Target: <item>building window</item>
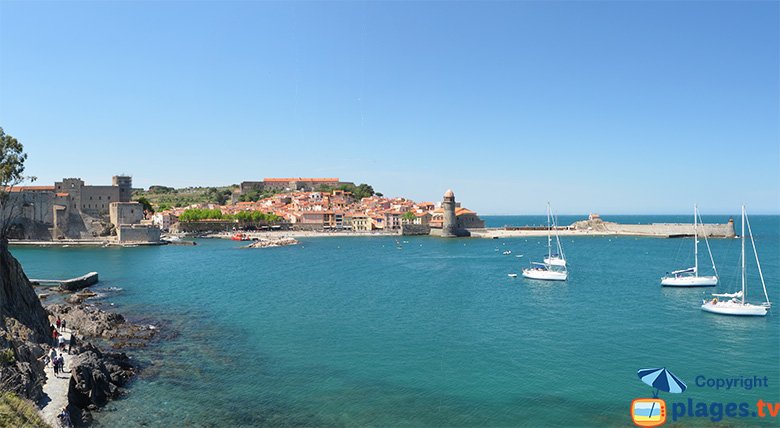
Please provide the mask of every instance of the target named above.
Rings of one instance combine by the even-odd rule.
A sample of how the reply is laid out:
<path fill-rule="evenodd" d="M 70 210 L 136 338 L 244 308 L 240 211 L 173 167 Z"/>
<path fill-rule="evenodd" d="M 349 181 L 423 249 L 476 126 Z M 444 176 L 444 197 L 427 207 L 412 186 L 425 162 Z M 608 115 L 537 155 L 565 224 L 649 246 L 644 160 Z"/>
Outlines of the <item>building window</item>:
<path fill-rule="evenodd" d="M 102 196 L 99 196 L 99 200 L 102 200 Z"/>
<path fill-rule="evenodd" d="M 94 197 L 90 196 L 90 200 L 94 199 L 92 198 Z"/>
<path fill-rule="evenodd" d="M 110 196 L 107 196 L 107 199 L 110 200 Z"/>

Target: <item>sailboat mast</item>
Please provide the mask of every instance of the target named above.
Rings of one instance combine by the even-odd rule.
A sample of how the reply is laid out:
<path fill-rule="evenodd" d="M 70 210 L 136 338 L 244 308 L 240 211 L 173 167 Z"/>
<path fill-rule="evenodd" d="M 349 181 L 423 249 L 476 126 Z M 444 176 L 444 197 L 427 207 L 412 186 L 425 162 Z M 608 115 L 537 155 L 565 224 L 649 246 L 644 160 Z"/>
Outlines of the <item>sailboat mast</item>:
<path fill-rule="evenodd" d="M 745 302 L 745 298 L 746 290 L 745 286 L 746 278 L 746 271 L 745 248 L 745 207 L 746 206 L 742 205 L 741 235 L 741 268 L 742 272 L 741 276 L 742 288 L 742 304 L 746 303 Z"/>
<path fill-rule="evenodd" d="M 765 282 L 761 268 L 760 262 L 758 256 L 754 238 L 753 237 L 752 230 L 749 221 L 749 217 L 748 219 L 746 215 L 746 220 L 748 231 L 751 238 L 751 242 L 754 254 L 759 275 L 765 295 L 766 303 L 770 304 L 768 293 L 766 287 Z"/>
<path fill-rule="evenodd" d="M 697 219 L 697 206 L 695 203 L 694 208 L 694 256 L 695 260 L 694 273 L 694 277 L 698 277 L 698 242 Z"/>
<path fill-rule="evenodd" d="M 547 212 L 548 234 L 548 259 L 549 261 L 552 257 L 551 244 L 551 224 L 550 219 L 551 213 L 550 204 L 548 201 L 547 208 Z"/>

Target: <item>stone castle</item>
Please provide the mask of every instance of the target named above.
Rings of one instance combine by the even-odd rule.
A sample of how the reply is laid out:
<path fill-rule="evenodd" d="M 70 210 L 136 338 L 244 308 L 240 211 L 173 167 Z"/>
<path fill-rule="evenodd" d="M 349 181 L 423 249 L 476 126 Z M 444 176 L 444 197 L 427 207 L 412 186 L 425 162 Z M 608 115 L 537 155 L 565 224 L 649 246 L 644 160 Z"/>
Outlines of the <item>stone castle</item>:
<path fill-rule="evenodd" d="M 11 198 L 16 200 L 13 206 L 18 207 L 13 219 L 10 238 L 17 239 L 34 240 L 91 239 L 116 235 L 119 242 L 150 242 L 159 241 L 159 230 L 143 230 L 135 225 L 139 224 L 144 217 L 143 207 L 140 203 L 131 201 L 132 191 L 132 177 L 119 175 L 112 177 L 112 185 L 88 185 L 79 178 L 65 178 L 51 186 L 20 186 L 9 189 Z"/>

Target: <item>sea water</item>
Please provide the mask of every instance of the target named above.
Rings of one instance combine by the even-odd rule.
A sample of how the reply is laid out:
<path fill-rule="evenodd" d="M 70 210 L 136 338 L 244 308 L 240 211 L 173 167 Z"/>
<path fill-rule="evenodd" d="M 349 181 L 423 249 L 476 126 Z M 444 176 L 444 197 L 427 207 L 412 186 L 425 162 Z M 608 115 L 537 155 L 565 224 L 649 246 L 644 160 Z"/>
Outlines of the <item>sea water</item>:
<path fill-rule="evenodd" d="M 779 304 L 766 317 L 746 318 L 720 316 L 700 311 L 700 304 L 712 292 L 735 292 L 739 286 L 739 239 L 711 239 L 710 243 L 722 282 L 717 288 L 694 289 L 662 288 L 659 280 L 665 272 L 692 266 L 693 240 L 626 237 L 561 237 L 571 273 L 567 282 L 542 282 L 508 277 L 546 255 L 546 237 L 501 239 L 442 239 L 426 237 L 354 237 L 300 239 L 301 245 L 266 249 L 241 249 L 242 242 L 198 239 L 198 245 L 125 248 L 12 248 L 30 277 L 71 277 L 95 270 L 101 275 L 97 291 L 121 287 L 121 291 L 107 292 L 102 302 L 133 319 L 156 325 L 165 339 L 130 354 L 145 368 L 124 397 L 96 415 L 97 426 L 471 426 L 579 426 L 630 425 L 629 403 L 637 397 L 652 397 L 654 390 L 637 379 L 638 368 L 666 367 L 689 385 L 684 394 L 659 393 L 669 406 L 675 401 L 755 403 L 759 399 L 780 401 L 780 216 L 753 216 L 751 221 L 771 300 Z M 767 387 L 719 389 L 695 386 L 698 376 L 713 378 L 767 376 Z M 545 217 L 487 217 L 488 226 L 545 224 Z M 755 265 L 750 263 L 748 300 L 762 302 L 763 294 Z M 689 216 L 621 217 L 624 222 L 685 222 Z M 724 419 L 737 425 L 777 423 L 777 419 Z M 700 265 L 704 274 L 710 270 L 706 246 L 700 246 Z M 683 425 L 712 425 L 711 419 L 685 417 Z"/>

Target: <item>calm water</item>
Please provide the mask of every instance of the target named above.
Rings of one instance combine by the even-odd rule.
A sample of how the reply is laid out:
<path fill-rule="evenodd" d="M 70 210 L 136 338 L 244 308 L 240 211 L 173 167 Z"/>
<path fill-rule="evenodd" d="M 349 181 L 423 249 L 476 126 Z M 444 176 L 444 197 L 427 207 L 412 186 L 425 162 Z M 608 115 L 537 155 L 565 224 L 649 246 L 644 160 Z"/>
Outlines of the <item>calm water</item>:
<path fill-rule="evenodd" d="M 690 386 L 683 395 L 661 394 L 667 401 L 755 402 L 760 398 L 780 403 L 780 216 L 756 216 L 751 219 L 771 299 L 779 304 L 766 318 L 732 318 L 703 313 L 699 308 L 704 289 L 661 289 L 659 279 L 665 272 L 692 264 L 692 239 L 565 237 L 563 245 L 570 262 L 570 280 L 566 283 L 547 283 L 508 278 L 546 251 L 544 238 L 490 240 L 406 238 L 398 250 L 393 238 L 326 238 L 302 240 L 302 246 L 244 251 L 231 241 L 203 240 L 195 247 L 61 249 L 13 248 L 30 277 L 65 277 L 95 270 L 102 276 L 99 288 L 122 287 L 108 298 L 120 311 L 137 317 L 154 317 L 164 330 L 178 333 L 165 343 L 134 353 L 148 367 L 125 399 L 113 403 L 96 418 L 100 426 L 254 426 L 261 425 L 488 426 L 630 426 L 630 400 L 653 394 L 635 375 L 637 368 L 666 366 Z M 717 291 L 734 291 L 738 283 L 739 240 L 712 240 L 711 245 L 723 280 Z M 768 376 L 769 388 L 721 391 L 694 386 L 696 377 Z M 544 217 L 488 217 L 488 225 L 543 223 Z M 689 220 L 685 215 L 608 219 L 639 222 Z M 759 301 L 760 285 L 753 267 L 749 295 Z M 689 418 L 679 421 L 687 426 L 712 424 L 706 419 Z M 759 423 L 757 419 L 726 419 L 733 424 Z M 505 248 L 514 251 L 511 256 L 500 255 Z M 704 221 L 724 221 L 723 215 Z"/>

